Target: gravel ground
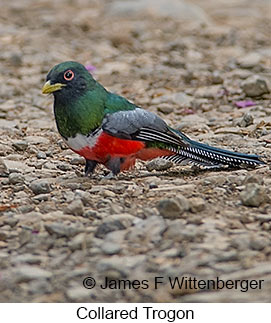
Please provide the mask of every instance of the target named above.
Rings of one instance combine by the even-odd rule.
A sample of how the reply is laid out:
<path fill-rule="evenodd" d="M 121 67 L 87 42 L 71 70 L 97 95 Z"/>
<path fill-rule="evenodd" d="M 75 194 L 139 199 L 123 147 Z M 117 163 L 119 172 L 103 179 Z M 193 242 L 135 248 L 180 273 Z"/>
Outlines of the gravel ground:
<path fill-rule="evenodd" d="M 198 172 L 188 167 L 177 167 L 157 161 L 145 164 L 139 162 L 133 171 L 120 174 L 117 179 L 108 180 L 102 177 L 108 172 L 101 166 L 92 178 L 83 178 L 83 160 L 66 147 L 57 133 L 52 111 L 52 97 L 41 96 L 41 89 L 48 71 L 54 64 L 70 59 L 95 66 L 94 76 L 105 86 L 149 110 L 157 113 L 171 125 L 183 131 L 193 139 L 237 151 L 262 155 L 266 162 L 270 162 L 271 136 L 270 84 L 271 59 L 270 36 L 270 1 L 214 0 L 207 1 L 157 0 L 135 1 L 95 1 L 1 0 L 0 23 L 0 248 L 0 302 L 7 302 L 260 302 L 271 302 L 271 201 L 270 197 L 271 171 L 269 165 L 250 171 L 244 169 L 230 172 Z M 201 279 L 264 279 L 263 288 L 246 291 L 185 288 L 170 288 L 169 284 L 161 284 L 156 291 L 153 283 L 146 289 L 102 289 L 98 287 L 88 290 L 81 285 L 85 276 L 95 277 L 98 286 L 107 277 L 114 279 L 146 280 L 153 282 L 155 276 L 172 277 L 186 276 Z"/>

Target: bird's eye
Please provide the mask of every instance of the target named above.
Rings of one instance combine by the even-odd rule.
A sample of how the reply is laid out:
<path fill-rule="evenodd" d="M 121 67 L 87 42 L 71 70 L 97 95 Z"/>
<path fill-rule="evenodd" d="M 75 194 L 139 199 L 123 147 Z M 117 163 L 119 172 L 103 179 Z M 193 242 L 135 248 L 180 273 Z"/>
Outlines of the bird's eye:
<path fill-rule="evenodd" d="M 68 81 L 71 81 L 74 77 L 74 72 L 71 70 L 67 70 L 64 74 L 64 79 Z"/>

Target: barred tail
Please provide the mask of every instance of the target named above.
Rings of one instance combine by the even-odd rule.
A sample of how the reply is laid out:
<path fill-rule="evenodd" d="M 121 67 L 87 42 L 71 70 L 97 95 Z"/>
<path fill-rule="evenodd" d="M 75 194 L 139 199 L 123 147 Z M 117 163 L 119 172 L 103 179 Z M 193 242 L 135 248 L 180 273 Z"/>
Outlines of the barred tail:
<path fill-rule="evenodd" d="M 167 156 L 163 157 L 163 158 L 179 164 L 186 162 L 206 168 L 247 168 L 253 168 L 259 165 L 264 165 L 265 163 L 259 156 L 240 153 L 217 148 L 191 140 L 185 136 L 186 141 L 190 144 L 186 147 L 173 148 L 172 150 L 177 154 Z"/>

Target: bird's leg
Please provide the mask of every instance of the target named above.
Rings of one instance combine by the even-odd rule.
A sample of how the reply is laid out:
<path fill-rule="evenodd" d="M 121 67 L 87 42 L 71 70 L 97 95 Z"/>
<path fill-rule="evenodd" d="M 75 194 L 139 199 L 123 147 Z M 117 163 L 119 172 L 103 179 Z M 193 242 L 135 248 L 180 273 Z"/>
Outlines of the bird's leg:
<path fill-rule="evenodd" d="M 85 170 L 85 175 L 86 177 L 94 172 L 95 168 L 97 164 L 97 161 L 91 160 L 86 159 Z"/>
<path fill-rule="evenodd" d="M 106 166 L 113 174 L 113 175 L 117 175 L 120 171 L 120 158 L 116 158 L 118 157 L 114 158 L 111 158 L 107 161 Z"/>
<path fill-rule="evenodd" d="M 124 158 L 118 157 L 113 157 L 115 158 L 110 158 L 105 165 L 112 173 L 114 175 L 116 175 L 120 173 L 121 169 L 121 165 L 125 160 Z"/>

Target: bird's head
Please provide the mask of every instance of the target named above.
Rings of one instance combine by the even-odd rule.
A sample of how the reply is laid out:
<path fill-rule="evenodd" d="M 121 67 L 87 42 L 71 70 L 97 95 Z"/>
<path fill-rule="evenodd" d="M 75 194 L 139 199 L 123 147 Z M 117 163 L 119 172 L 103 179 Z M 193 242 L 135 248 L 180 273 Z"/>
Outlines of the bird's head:
<path fill-rule="evenodd" d="M 61 99 L 65 99 L 65 101 L 69 101 L 78 97 L 86 91 L 90 87 L 95 83 L 95 82 L 91 75 L 83 65 L 79 63 L 71 61 L 67 61 L 59 64 L 53 67 L 47 76 L 46 81 L 42 89 L 42 94 L 53 94 L 57 98 Z"/>

